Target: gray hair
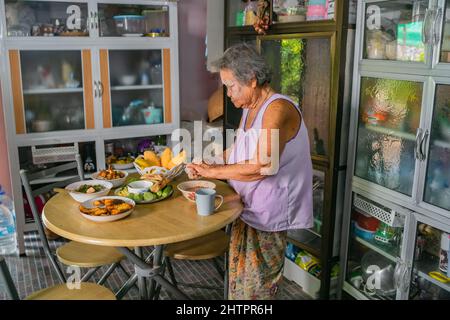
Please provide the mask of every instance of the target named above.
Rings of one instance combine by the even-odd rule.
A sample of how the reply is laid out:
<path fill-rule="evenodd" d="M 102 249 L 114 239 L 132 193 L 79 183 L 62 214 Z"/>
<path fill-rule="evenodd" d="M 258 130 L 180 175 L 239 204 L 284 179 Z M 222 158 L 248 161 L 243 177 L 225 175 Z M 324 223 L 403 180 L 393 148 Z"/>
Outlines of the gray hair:
<path fill-rule="evenodd" d="M 258 53 L 255 47 L 245 43 L 240 43 L 230 47 L 224 52 L 223 56 L 212 64 L 212 65 L 216 72 L 225 69 L 229 69 L 240 83 L 245 84 L 249 84 L 253 78 L 256 78 L 258 86 L 261 86 L 271 81 L 272 72 L 262 55 Z"/>

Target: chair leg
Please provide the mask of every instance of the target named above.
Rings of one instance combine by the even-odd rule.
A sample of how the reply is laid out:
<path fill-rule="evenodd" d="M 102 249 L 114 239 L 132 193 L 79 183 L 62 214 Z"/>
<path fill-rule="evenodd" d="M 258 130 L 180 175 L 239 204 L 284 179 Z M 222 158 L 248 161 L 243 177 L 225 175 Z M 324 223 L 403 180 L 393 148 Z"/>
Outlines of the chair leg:
<path fill-rule="evenodd" d="M 20 300 L 17 290 L 15 286 L 8 268 L 7 267 L 6 262 L 3 257 L 0 256 L 0 280 L 6 284 L 6 290 L 8 294 L 12 300 Z"/>
<path fill-rule="evenodd" d="M 50 261 L 51 264 L 56 272 L 58 277 L 62 284 L 66 282 L 66 279 L 63 272 L 54 255 L 48 250 L 44 249 L 44 251 Z"/>
<path fill-rule="evenodd" d="M 97 267 L 89 269 L 86 273 L 81 279 L 82 283 L 83 282 L 89 281 L 89 280 L 95 273 L 100 267 Z"/>
<path fill-rule="evenodd" d="M 110 266 L 102 276 L 97 283 L 97 284 L 102 285 L 105 283 L 107 279 L 117 267 L 118 267 L 119 263 L 114 263 L 110 265 Z"/>
<path fill-rule="evenodd" d="M 166 263 L 169 274 L 172 284 L 176 287 L 178 287 L 176 279 L 174 273 L 171 261 L 169 257 L 165 257 L 165 263 Z"/>
<path fill-rule="evenodd" d="M 228 253 L 225 253 L 224 258 L 224 300 L 228 300 L 228 288 L 229 282 L 228 265 Z"/>

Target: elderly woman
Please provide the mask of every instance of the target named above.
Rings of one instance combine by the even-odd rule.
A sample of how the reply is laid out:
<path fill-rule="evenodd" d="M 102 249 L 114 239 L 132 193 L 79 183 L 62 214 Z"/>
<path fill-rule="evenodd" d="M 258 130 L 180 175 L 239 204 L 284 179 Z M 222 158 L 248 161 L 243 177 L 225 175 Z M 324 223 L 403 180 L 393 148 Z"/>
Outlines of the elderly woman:
<path fill-rule="evenodd" d="M 312 167 L 308 134 L 298 106 L 288 97 L 275 93 L 269 85 L 271 74 L 270 70 L 263 58 L 254 48 L 246 44 L 238 44 L 228 49 L 216 63 L 222 82 L 226 86 L 228 95 L 236 108 L 243 108 L 243 113 L 235 143 L 224 152 L 224 164 L 189 164 L 188 169 L 196 176 L 219 179 L 228 179 L 229 183 L 241 197 L 244 204 L 244 210 L 239 218 L 232 224 L 229 254 L 229 299 L 271 299 L 275 297 L 283 271 L 287 229 L 309 228 L 313 226 L 312 209 Z M 279 159 L 279 164 L 275 163 L 273 159 Z"/>

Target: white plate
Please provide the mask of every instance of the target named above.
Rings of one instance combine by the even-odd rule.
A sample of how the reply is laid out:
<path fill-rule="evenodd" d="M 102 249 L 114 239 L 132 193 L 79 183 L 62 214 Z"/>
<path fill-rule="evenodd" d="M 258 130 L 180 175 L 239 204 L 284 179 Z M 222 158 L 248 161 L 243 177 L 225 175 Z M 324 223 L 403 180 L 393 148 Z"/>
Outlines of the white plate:
<path fill-rule="evenodd" d="M 106 196 L 113 187 L 112 183 L 105 180 L 84 180 L 82 181 L 78 181 L 68 185 L 65 188 L 69 193 L 72 198 L 76 201 L 81 203 L 99 197 Z M 75 191 L 81 186 L 86 184 L 87 185 L 101 185 L 105 188 L 103 190 L 93 193 L 84 193 Z"/>
<path fill-rule="evenodd" d="M 87 208 L 91 208 L 95 207 L 93 204 L 94 201 L 105 199 L 118 199 L 122 200 L 127 203 L 131 204 L 134 207 L 130 210 L 122 213 L 121 214 L 105 216 L 94 216 L 82 213 L 80 210 L 79 213 L 85 218 L 95 222 L 109 222 L 118 220 L 122 219 L 126 217 L 132 213 L 135 207 L 136 203 L 132 200 L 128 198 L 124 197 L 116 196 L 104 196 L 106 197 L 101 197 L 89 200 L 82 203 L 80 204 Z"/>
<path fill-rule="evenodd" d="M 166 199 L 172 196 L 174 190 L 172 186 L 172 191 L 166 197 L 162 198 L 157 198 L 153 200 L 147 201 L 135 201 L 136 204 L 148 204 L 158 202 Z M 114 192 L 115 195 L 118 195 L 118 192 L 124 188 L 128 187 L 126 186 L 124 186 L 124 187 L 116 189 Z M 121 196 L 119 196 L 123 198 L 130 199 L 122 196 Z"/>

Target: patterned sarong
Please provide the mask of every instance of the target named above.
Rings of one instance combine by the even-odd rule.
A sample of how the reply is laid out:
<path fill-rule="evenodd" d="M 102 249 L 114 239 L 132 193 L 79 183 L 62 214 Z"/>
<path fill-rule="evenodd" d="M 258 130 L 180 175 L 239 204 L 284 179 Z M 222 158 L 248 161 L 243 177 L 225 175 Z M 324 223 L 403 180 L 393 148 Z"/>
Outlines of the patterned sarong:
<path fill-rule="evenodd" d="M 253 300 L 274 299 L 283 274 L 284 258 L 287 231 L 275 232 L 266 232 L 257 230 L 246 224 L 240 218 L 233 222 L 231 233 L 231 239 L 229 253 L 229 300 Z"/>

